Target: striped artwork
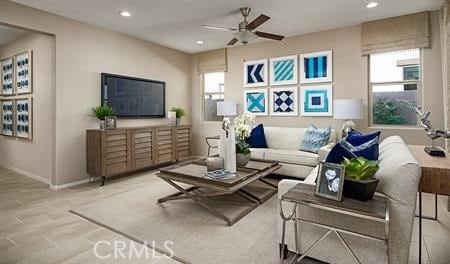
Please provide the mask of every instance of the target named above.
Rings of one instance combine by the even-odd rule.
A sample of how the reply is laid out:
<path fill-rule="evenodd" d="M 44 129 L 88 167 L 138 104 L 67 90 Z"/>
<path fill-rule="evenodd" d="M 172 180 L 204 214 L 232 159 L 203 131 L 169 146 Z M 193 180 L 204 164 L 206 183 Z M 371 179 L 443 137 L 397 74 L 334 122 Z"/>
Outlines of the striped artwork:
<path fill-rule="evenodd" d="M 292 56 L 289 56 L 270 59 L 270 85 L 278 85 L 297 84 L 298 80 L 297 73 L 297 64 L 298 64 L 296 55 Z"/>
<path fill-rule="evenodd" d="M 332 82 L 332 52 L 331 50 L 325 51 L 305 54 L 301 54 L 300 56 L 301 64 L 300 62 L 301 83 L 309 83 L 328 82 Z"/>

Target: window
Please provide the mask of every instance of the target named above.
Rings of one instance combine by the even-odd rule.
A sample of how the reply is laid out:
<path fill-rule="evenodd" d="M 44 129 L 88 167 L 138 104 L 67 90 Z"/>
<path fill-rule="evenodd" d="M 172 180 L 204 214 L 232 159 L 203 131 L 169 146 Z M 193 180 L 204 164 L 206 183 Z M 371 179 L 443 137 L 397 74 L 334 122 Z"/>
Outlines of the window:
<path fill-rule="evenodd" d="M 414 108 L 420 102 L 421 94 L 421 49 L 411 49 L 399 51 L 374 54 L 369 56 L 369 64 L 370 70 L 369 83 L 371 98 L 370 97 L 371 107 L 371 121 L 372 125 L 392 125 L 417 126 L 417 117 Z"/>
<path fill-rule="evenodd" d="M 216 72 L 212 73 L 205 73 L 203 76 L 203 121 L 221 121 L 223 117 L 217 115 L 217 102 L 224 101 L 224 91 L 225 87 L 224 82 L 224 72 Z"/>

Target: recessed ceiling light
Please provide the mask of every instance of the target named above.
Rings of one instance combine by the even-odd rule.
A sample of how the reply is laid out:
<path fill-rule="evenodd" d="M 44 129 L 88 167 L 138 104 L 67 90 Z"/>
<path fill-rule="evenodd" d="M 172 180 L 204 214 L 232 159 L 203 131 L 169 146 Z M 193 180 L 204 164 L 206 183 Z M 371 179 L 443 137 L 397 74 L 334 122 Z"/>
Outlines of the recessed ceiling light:
<path fill-rule="evenodd" d="M 379 4 L 376 2 L 371 2 L 366 4 L 366 8 L 373 8 L 378 6 Z"/>
<path fill-rule="evenodd" d="M 120 15 L 124 17 L 130 17 L 132 14 L 130 12 L 123 10 L 119 12 Z"/>
<path fill-rule="evenodd" d="M 196 43 L 199 45 L 201 45 L 205 43 L 201 40 L 198 40 Z"/>

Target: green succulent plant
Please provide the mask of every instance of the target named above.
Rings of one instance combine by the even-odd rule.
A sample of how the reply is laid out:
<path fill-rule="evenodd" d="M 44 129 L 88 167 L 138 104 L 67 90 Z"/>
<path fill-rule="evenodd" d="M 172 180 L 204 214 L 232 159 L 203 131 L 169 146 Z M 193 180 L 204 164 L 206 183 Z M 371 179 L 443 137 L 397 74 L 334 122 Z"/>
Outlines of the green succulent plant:
<path fill-rule="evenodd" d="M 372 178 L 379 168 L 378 162 L 376 161 L 371 161 L 363 157 L 359 157 L 350 159 L 344 157 L 343 164 L 345 167 L 345 171 L 347 176 L 354 179 L 359 181 L 368 179 Z"/>
<path fill-rule="evenodd" d="M 186 113 L 184 109 L 179 107 L 172 107 L 171 110 L 172 111 L 176 112 L 176 118 L 180 118 L 186 115 Z"/>
<path fill-rule="evenodd" d="M 91 108 L 91 116 L 93 116 L 99 119 L 100 120 L 104 120 L 106 116 L 115 116 L 116 114 L 116 110 L 113 108 L 105 104 L 99 106 Z"/>

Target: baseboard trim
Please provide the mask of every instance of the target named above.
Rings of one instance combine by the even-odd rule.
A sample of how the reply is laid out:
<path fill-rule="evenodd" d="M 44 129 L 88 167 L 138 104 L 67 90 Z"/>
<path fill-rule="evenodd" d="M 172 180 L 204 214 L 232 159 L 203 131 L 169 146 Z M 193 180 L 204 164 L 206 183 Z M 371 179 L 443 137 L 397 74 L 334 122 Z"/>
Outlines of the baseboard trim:
<path fill-rule="evenodd" d="M 48 179 L 30 172 L 19 169 L 8 165 L 3 163 L 0 163 L 0 166 L 4 168 L 8 169 L 14 172 L 19 173 L 25 176 L 29 177 L 47 184 L 51 185 L 51 181 Z"/>
<path fill-rule="evenodd" d="M 62 189 L 72 187 L 74 186 L 83 184 L 89 182 L 89 178 L 85 179 L 69 183 L 60 185 L 54 185 L 50 184 L 50 188 L 54 190 Z"/>

